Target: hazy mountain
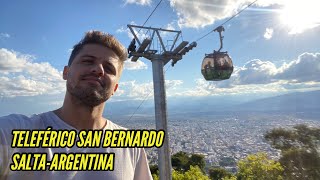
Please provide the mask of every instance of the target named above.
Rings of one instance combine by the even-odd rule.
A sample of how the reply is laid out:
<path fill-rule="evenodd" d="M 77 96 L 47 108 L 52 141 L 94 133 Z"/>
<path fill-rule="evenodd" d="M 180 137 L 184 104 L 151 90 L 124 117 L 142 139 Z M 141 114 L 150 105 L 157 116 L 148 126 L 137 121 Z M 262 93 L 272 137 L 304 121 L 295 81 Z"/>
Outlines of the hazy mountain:
<path fill-rule="evenodd" d="M 215 111 L 219 110 L 222 111 L 227 107 L 245 102 L 247 102 L 244 97 L 228 96 L 218 96 L 214 97 L 167 97 L 167 106 L 168 112 L 172 114 L 206 112 L 214 110 Z M 109 102 L 106 104 L 105 113 L 107 115 L 130 115 L 135 112 L 135 114 L 146 115 L 154 115 L 154 102 L 153 98 L 149 98 L 149 99 L 145 101 L 141 100 L 137 100 L 113 102 Z"/>
<path fill-rule="evenodd" d="M 320 119 L 320 91 L 312 91 L 308 92 L 297 92 L 278 96 L 274 97 L 266 98 L 249 102 L 234 106 L 231 108 L 239 112 L 263 112 L 287 114 L 288 113 L 294 114 L 300 118 L 307 118 Z"/>
<path fill-rule="evenodd" d="M 267 112 L 288 113 L 292 113 L 318 117 L 320 117 L 320 91 L 313 91 L 309 92 L 299 92 L 263 98 L 253 97 L 254 100 L 248 100 L 252 98 L 236 96 L 203 97 L 173 98 L 168 98 L 167 105 L 168 115 L 173 116 L 182 116 L 187 114 L 189 116 L 199 116 L 208 114 L 215 115 L 222 115 L 235 113 L 258 112 L 269 113 Z M 154 104 L 153 99 L 144 101 L 141 105 L 142 100 L 136 101 L 114 102 L 107 104 L 105 112 L 106 116 L 122 116 L 126 119 L 129 119 L 131 115 L 135 112 L 134 117 L 154 117 Z"/>
<path fill-rule="evenodd" d="M 241 104 L 233 107 L 234 108 L 241 111 L 243 110 L 258 111 L 282 111 L 289 112 L 293 111 L 297 112 L 304 111 L 320 111 L 320 91 L 311 91 L 309 92 L 297 92 L 278 96 L 261 99 Z"/>

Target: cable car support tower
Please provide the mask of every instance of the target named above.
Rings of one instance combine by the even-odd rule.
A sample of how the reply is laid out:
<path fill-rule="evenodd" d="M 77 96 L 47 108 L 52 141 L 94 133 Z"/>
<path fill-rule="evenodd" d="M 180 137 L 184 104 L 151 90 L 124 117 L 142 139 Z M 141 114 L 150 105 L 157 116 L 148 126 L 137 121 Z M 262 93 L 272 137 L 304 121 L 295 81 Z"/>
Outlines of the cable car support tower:
<path fill-rule="evenodd" d="M 132 57 L 131 61 L 135 62 L 141 57 L 148 59 L 152 62 L 153 79 L 154 91 L 155 113 L 156 129 L 165 131 L 165 135 L 164 142 L 162 147 L 158 149 L 158 165 L 160 173 L 160 180 L 172 180 L 171 171 L 171 159 L 170 152 L 168 131 L 167 124 L 167 113 L 166 96 L 165 81 L 163 67 L 172 59 L 172 67 L 178 61 L 182 59 L 185 54 L 197 45 L 196 42 L 189 43 L 188 41 L 182 41 L 177 47 L 175 45 L 178 39 L 181 34 L 181 31 L 169 30 L 165 29 L 148 27 L 133 25 L 127 25 L 132 34 L 134 38 L 131 42 L 128 49 L 129 53 L 129 57 Z M 160 33 L 175 33 L 175 35 L 171 45 L 166 47 Z M 146 30 L 152 34 L 150 38 L 146 38 L 141 41 L 138 37 L 135 30 L 137 28 L 142 29 Z M 151 49 L 152 41 L 157 39 L 160 43 L 160 50 Z M 135 43 L 138 43 L 137 51 Z"/>

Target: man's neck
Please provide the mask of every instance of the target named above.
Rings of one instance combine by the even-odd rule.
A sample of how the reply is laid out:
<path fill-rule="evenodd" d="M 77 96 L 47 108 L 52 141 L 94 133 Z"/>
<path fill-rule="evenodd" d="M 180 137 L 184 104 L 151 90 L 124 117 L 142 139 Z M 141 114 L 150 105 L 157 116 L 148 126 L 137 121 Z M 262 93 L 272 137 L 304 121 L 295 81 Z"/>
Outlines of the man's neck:
<path fill-rule="evenodd" d="M 54 112 L 57 116 L 68 124 L 75 128 L 79 130 L 84 129 L 103 129 L 106 125 L 107 121 L 102 116 L 102 115 L 104 108 L 104 103 L 94 107 L 89 107 L 85 106 L 82 104 L 76 104 L 76 105 L 69 102 L 65 101 L 62 107 L 54 111 Z"/>

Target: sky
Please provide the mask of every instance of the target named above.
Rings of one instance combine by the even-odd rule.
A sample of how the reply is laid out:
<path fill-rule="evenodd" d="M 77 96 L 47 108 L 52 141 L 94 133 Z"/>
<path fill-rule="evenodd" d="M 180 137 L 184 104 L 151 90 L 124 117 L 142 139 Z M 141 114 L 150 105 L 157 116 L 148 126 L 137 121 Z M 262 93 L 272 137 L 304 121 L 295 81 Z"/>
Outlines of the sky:
<path fill-rule="evenodd" d="M 177 42 L 186 41 L 190 42 L 197 41 L 197 47 L 190 51 L 172 68 L 169 63 L 165 66 L 166 92 L 168 99 L 175 97 L 188 98 L 192 97 L 235 96 L 248 99 L 259 96 L 264 97 L 299 91 L 320 90 L 320 13 L 318 9 L 320 1 L 316 0 L 259 0 L 247 9 L 226 23 L 228 19 L 252 2 L 248 0 L 163 0 L 144 26 L 181 31 L 182 33 Z M 0 115 L 12 113 L 36 113 L 60 107 L 66 90 L 62 74 L 63 67 L 67 64 L 72 47 L 83 37 L 84 33 L 90 30 L 100 30 L 112 34 L 127 47 L 132 39 L 132 35 L 126 25 L 142 25 L 159 2 L 154 0 L 114 0 L 104 1 L 100 0 L 88 1 L 80 0 L 60 1 L 42 1 L 38 0 L 26 1 L 13 1 L 1 1 L 0 15 L 0 109 L 7 107 L 6 111 L 0 110 Z M 123 101 L 153 99 L 152 66 L 150 60 L 141 58 L 136 62 L 131 62 L 129 58 L 125 63 L 125 68 L 119 84 L 119 89 L 110 101 Z M 201 73 L 201 64 L 205 54 L 219 49 L 219 35 L 215 32 L 209 34 L 200 40 L 198 39 L 224 23 L 224 46 L 222 51 L 227 51 L 234 63 L 234 71 L 230 79 L 223 81 L 205 81 Z M 142 39 L 149 36 L 150 32 L 140 30 L 138 37 Z M 162 34 L 166 42 L 170 44 L 173 34 Z M 158 48 L 156 43 L 153 47 Z"/>

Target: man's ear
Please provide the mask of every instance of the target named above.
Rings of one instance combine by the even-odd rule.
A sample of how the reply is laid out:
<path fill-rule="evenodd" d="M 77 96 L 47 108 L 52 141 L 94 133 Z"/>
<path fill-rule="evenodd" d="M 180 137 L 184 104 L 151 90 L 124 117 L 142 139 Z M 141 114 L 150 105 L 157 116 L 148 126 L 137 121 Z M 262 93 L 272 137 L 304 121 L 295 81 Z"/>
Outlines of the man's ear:
<path fill-rule="evenodd" d="M 66 80 L 67 80 L 67 79 L 69 68 L 68 66 L 64 66 L 63 75 L 63 79 Z"/>
<path fill-rule="evenodd" d="M 118 83 L 115 85 L 114 91 L 115 93 L 118 87 Z"/>

